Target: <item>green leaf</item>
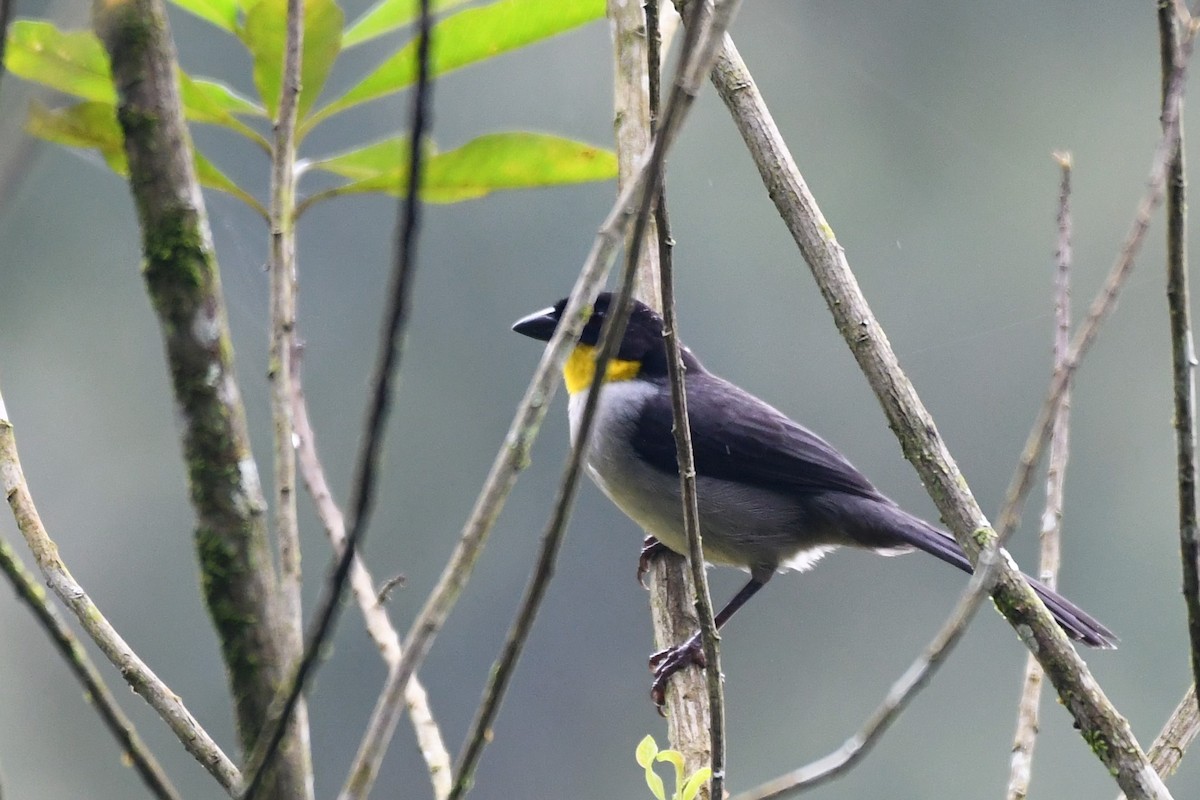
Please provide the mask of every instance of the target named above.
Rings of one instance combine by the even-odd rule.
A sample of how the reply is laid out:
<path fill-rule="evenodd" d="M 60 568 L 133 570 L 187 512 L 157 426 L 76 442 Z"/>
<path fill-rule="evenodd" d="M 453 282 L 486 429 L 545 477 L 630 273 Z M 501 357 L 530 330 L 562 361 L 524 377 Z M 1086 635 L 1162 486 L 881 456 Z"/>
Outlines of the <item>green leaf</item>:
<path fill-rule="evenodd" d="M 344 50 L 396 30 L 413 22 L 419 16 L 419 0 L 380 0 L 347 28 L 341 42 Z M 461 5 L 468 0 L 431 0 L 430 6 L 431 12 L 435 14 Z"/>
<path fill-rule="evenodd" d="M 231 33 L 237 33 L 239 6 L 237 0 L 170 0 L 177 6 L 210 23 Z"/>
<path fill-rule="evenodd" d="M 180 76 L 183 103 L 191 118 L 197 121 L 214 122 L 219 120 L 207 118 L 203 115 L 217 116 L 238 115 L 252 116 L 266 118 L 266 111 L 262 106 L 226 85 L 215 80 L 192 77 L 181 71 Z"/>
<path fill-rule="evenodd" d="M 102 45 L 91 31 L 63 32 L 49 22 L 37 20 L 17 20 L 12 23 L 5 55 L 5 67 L 14 74 L 85 100 L 116 103 L 116 92 L 112 80 L 108 57 Z"/>
<path fill-rule="evenodd" d="M 464 10 L 439 22 L 433 29 L 429 68 L 433 77 L 559 34 L 604 16 L 606 0 L 500 0 L 487 6 Z M 306 124 L 307 129 L 333 114 L 401 90 L 416 81 L 417 40 L 408 43 L 345 94 L 316 113 Z"/>
<path fill-rule="evenodd" d="M 269 216 L 267 211 L 257 200 L 218 169 L 201 153 L 197 150 L 193 150 L 194 160 L 197 177 L 202 186 L 225 192 L 241 200 L 254 210 L 258 211 L 265 219 Z"/>
<path fill-rule="evenodd" d="M 196 122 L 219 125 L 233 130 L 268 149 L 270 145 L 261 134 L 248 126 L 234 115 L 239 114 L 265 117 L 265 110 L 252 101 L 219 82 L 205 79 L 195 79 L 180 70 L 178 74 L 180 82 L 181 98 L 187 118 Z"/>
<path fill-rule="evenodd" d="M 617 175 L 617 157 L 610 151 L 584 143 L 549 135 L 526 132 L 485 134 L 454 150 L 439 154 L 430 160 L 422 182 L 423 198 L 431 202 L 451 202 L 483 196 L 493 191 L 571 184 L 612 179 Z"/>
<path fill-rule="evenodd" d="M 658 751 L 657 745 L 652 735 L 646 735 L 639 743 L 635 751 L 635 757 L 639 766 L 646 767 L 652 764 Z"/>
<path fill-rule="evenodd" d="M 483 135 L 454 150 L 430 155 L 423 170 L 422 199 L 434 203 L 449 203 L 482 197 L 494 191 L 542 187 L 612 179 L 617 173 L 616 157 L 612 152 L 587 144 L 550 135 L 526 132 L 510 132 Z M 398 196 L 405 190 L 408 178 L 408 164 L 401 138 L 394 137 L 337 156 L 313 161 L 312 167 L 350 178 L 351 182 L 330 192 L 335 195 L 378 191 Z"/>
<path fill-rule="evenodd" d="M 711 767 L 706 766 L 699 769 L 690 777 L 685 785 L 680 791 L 680 800 L 693 800 L 698 794 L 701 788 L 710 778 L 712 774 Z"/>
<path fill-rule="evenodd" d="M 676 791 L 673 795 L 673 800 L 680 800 L 678 790 L 684 783 L 684 764 L 682 754 L 676 750 L 662 750 L 656 756 L 656 761 L 667 762 L 672 764 L 675 769 L 675 781 Z"/>
<path fill-rule="evenodd" d="M 112 170 L 122 176 L 128 172 L 123 143 L 123 134 L 116 117 L 115 106 L 111 103 L 85 101 L 63 109 L 50 109 L 35 100 L 31 104 L 25 130 L 33 136 L 49 141 L 73 147 L 97 150 Z"/>
<path fill-rule="evenodd" d="M 28 133 L 42 139 L 73 147 L 96 150 L 115 173 L 122 176 L 128 176 L 128 167 L 124 147 L 124 136 L 116 116 L 115 105 L 108 103 L 86 101 L 61 109 L 49 109 L 35 101 L 31 105 L 26 127 Z M 266 211 L 259 202 L 221 172 L 198 151 L 192 149 L 198 180 L 204 186 L 228 193 L 240 199 L 266 217 Z"/>
<path fill-rule="evenodd" d="M 361 181 L 384 177 L 391 181 L 397 181 L 407 176 L 409 155 L 408 137 L 399 136 L 387 138 L 341 154 L 314 161 L 311 166 L 356 181 Z"/>
<path fill-rule="evenodd" d="M 247 12 L 245 26 L 241 33 L 242 40 L 250 51 L 254 61 L 253 72 L 255 84 L 271 119 L 276 119 L 282 86 L 282 74 L 286 36 L 286 0 L 258 0 Z M 344 14 L 334 0 L 306 0 L 304 4 L 304 29 L 301 59 L 301 95 L 299 99 L 299 117 L 303 118 L 318 96 L 341 49 L 341 32 Z"/>

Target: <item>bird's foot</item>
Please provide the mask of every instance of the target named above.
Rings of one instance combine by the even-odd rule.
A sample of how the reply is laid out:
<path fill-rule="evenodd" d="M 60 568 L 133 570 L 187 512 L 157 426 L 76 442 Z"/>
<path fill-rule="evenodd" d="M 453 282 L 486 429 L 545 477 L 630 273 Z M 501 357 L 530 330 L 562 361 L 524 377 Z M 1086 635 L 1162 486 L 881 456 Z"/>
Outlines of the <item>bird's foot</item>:
<path fill-rule="evenodd" d="M 660 714 L 665 715 L 665 693 L 668 680 L 677 672 L 693 664 L 705 669 L 707 663 L 701 643 L 700 633 L 698 632 L 684 643 L 655 653 L 648 660 L 654 675 L 651 691 L 651 696 Z"/>
<path fill-rule="evenodd" d="M 650 568 L 652 559 L 671 551 L 653 536 L 648 535 L 644 539 L 638 562 L 637 579 L 644 588 L 648 588 L 646 582 L 646 575 Z"/>

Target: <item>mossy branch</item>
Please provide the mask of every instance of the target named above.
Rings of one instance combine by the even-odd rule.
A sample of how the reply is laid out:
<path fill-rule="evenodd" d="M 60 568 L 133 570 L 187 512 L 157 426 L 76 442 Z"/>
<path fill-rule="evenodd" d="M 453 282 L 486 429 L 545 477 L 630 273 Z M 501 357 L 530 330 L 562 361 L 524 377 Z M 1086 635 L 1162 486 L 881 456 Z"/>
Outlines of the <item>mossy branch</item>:
<path fill-rule="evenodd" d="M 183 118 L 176 81 L 176 57 L 162 0 L 108 0 L 94 4 L 95 28 L 108 53 L 118 96 L 118 118 L 124 132 L 130 183 L 142 233 L 145 283 L 161 327 L 172 385 L 183 428 L 183 447 L 196 523 L 195 536 L 206 603 L 218 633 L 234 701 L 239 738 L 245 752 L 252 748 L 276 688 L 284 678 L 286 633 L 263 515 L 264 501 L 256 467 L 251 454 L 217 266 L 200 188 L 193 169 L 190 137 Z M 271 796 L 283 800 L 306 797 L 311 778 L 301 732 L 294 726 L 271 782 Z"/>

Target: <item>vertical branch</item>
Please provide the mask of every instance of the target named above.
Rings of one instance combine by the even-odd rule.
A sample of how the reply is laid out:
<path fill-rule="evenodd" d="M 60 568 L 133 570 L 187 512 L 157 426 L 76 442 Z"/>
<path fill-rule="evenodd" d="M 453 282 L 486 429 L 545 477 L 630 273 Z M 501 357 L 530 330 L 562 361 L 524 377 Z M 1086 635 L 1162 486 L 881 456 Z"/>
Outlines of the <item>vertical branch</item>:
<path fill-rule="evenodd" d="M 400 206 L 391 279 L 372 379 L 365 425 L 352 484 L 351 523 L 343 551 L 335 556 L 324 593 L 306 637 L 303 655 L 282 694 L 283 700 L 265 716 L 263 745 L 248 762 L 246 799 L 253 796 L 260 776 L 270 763 L 288 721 L 297 706 L 310 674 L 315 670 L 319 651 L 334 629 L 341 599 L 356 551 L 363 536 L 373 508 L 385 427 L 390 409 L 393 379 L 398 372 L 416 265 L 416 246 L 424 149 L 422 143 L 428 125 L 431 88 L 429 66 L 432 21 L 429 0 L 420 0 L 417 53 L 417 77 L 412 101 L 408 184 Z"/>
<path fill-rule="evenodd" d="M 1060 539 L 1063 508 L 1063 492 L 1068 451 L 1069 383 L 1058 405 L 1052 427 L 1048 458 L 1045 507 L 1040 534 L 1040 580 L 1051 589 L 1055 588 L 1060 561 Z M 1010 763 L 1010 774 L 1006 794 L 1007 800 L 1023 800 L 1027 797 L 1031 774 L 1032 757 L 1039 725 L 1039 707 L 1044 670 L 1030 653 L 1026 659 L 1022 692 L 1018 706 L 1018 720 Z M 1054 369 L 1056 373 L 1063 369 L 1069 345 L 1070 313 L 1069 277 L 1071 254 L 1070 182 L 1071 161 L 1069 154 L 1057 155 L 1061 170 L 1061 178 L 1058 215 L 1058 243 L 1056 251 L 1055 308 L 1055 331 L 1053 349 Z"/>
<path fill-rule="evenodd" d="M 97 0 L 93 8 L 95 27 L 110 57 L 133 194 L 143 239 L 144 279 L 161 327 L 173 388 L 183 426 L 183 449 L 197 521 L 195 535 L 206 602 L 219 636 L 234 700 L 240 744 L 247 753 L 254 748 L 270 702 L 286 674 L 287 625 L 278 603 L 278 587 L 263 515 L 264 499 L 248 440 L 245 416 L 233 368 L 232 349 L 216 261 L 176 82 L 177 61 L 162 0 Z M 271 795 L 282 800 L 307 797 L 312 777 L 302 740 L 290 738 L 269 782 Z"/>
<path fill-rule="evenodd" d="M 1180 115 L 1177 147 L 1167 166 L 1165 203 L 1167 231 L 1167 294 L 1172 352 L 1173 393 L 1177 456 L 1178 513 L 1183 592 L 1187 613 L 1193 684 L 1200 685 L 1200 545 L 1198 535 L 1196 446 L 1195 349 L 1191 324 L 1186 242 L 1186 178 L 1185 174 L 1182 119 Z M 1179 66 L 1180 54 L 1179 27 L 1180 22 L 1174 2 L 1159 0 L 1158 9 L 1164 114 L 1169 97 L 1170 79 Z"/>
<path fill-rule="evenodd" d="M 678 468 L 681 482 L 682 511 L 689 550 L 688 558 L 695 599 L 694 609 L 701 633 L 706 666 L 707 710 L 702 703 L 699 710 L 709 716 L 707 746 L 711 771 L 707 797 L 719 800 L 725 796 L 725 717 L 718 633 L 706 574 L 701 531 L 699 525 L 696 473 L 692 443 L 674 293 L 672 239 L 666 197 L 665 177 L 662 177 L 654 211 L 653 226 L 647 229 L 647 239 L 657 238 L 661 296 L 664 324 L 664 340 L 668 350 L 668 367 L 671 389 Z M 661 77 L 661 48 L 660 3 L 656 0 L 647 0 L 645 11 L 646 16 L 647 62 L 649 77 L 650 133 L 657 135 Z"/>
<path fill-rule="evenodd" d="M 662 46 L 659 3 L 643 12 L 641 3 L 609 0 L 608 13 L 613 28 L 615 129 L 619 168 L 619 187 L 624 187 L 633 169 L 649 150 L 658 125 L 658 105 Z M 692 601 L 696 591 L 684 557 L 666 552 L 651 564 L 648 583 L 655 649 L 665 649 L 689 638 L 700 624 Z M 704 679 L 698 669 L 685 669 L 675 675 L 669 685 L 666 700 L 669 740 L 683 755 L 688 774 L 711 762 L 709 735 L 711 719 Z M 637 273 L 636 296 L 655 309 L 662 310 L 660 268 L 666 242 L 654 219 L 648 220 Z"/>
<path fill-rule="evenodd" d="M 301 555 L 296 495 L 296 468 L 293 411 L 291 400 L 292 352 L 295 347 L 297 269 L 295 229 L 296 173 L 296 134 L 303 41 L 304 0 L 287 0 L 285 44 L 281 91 L 271 153 L 270 200 L 269 217 L 270 329 L 268 379 L 270 385 L 274 451 L 275 537 L 279 551 L 282 624 L 286 630 L 286 658 L 292 663 L 301 657 L 303 628 Z M 311 758 L 307 707 L 301 702 L 290 725 L 292 734 L 301 745 L 301 753 Z M 312 784 L 305 788 L 312 798 Z"/>
<path fill-rule="evenodd" d="M 652 137 L 650 100 L 647 89 L 654 73 L 648 73 L 652 34 L 647 25 L 642 3 L 625 0 L 607 0 L 607 16 L 611 25 L 614 59 L 614 133 L 618 163 L 618 191 L 626 185 L 642 157 L 649 152 Z M 641 248 L 634 295 L 654 308 L 662 308 L 659 293 L 659 254 L 655 247 L 645 246 Z M 658 234 L 652 219 L 646 233 L 646 244 L 658 241 Z"/>
<path fill-rule="evenodd" d="M 269 272 L 270 276 L 270 333 L 268 377 L 271 388 L 271 404 L 274 429 L 275 528 L 281 563 L 281 592 L 292 635 L 292 658 L 298 653 L 302 620 L 301 597 L 301 567 L 295 490 L 296 476 L 293 414 L 291 401 L 292 367 L 291 353 L 295 346 L 296 302 L 295 202 L 296 186 L 295 160 L 296 152 L 295 132 L 297 117 L 303 29 L 303 0 L 287 0 L 285 50 L 281 92 L 271 156 Z"/>

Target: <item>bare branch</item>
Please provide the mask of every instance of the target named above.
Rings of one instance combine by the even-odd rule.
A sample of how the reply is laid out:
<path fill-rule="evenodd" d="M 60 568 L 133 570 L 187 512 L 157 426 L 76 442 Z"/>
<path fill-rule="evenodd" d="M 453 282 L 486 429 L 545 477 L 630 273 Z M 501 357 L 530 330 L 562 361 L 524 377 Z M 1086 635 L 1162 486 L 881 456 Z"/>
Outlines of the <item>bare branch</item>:
<path fill-rule="evenodd" d="M 654 221 L 657 231 L 647 226 L 646 237 L 657 237 L 660 277 L 661 305 L 664 321 L 664 339 L 667 349 L 677 463 L 681 485 L 682 514 L 688 546 L 688 561 L 694 588 L 695 608 L 706 665 L 707 712 L 709 716 L 707 748 L 710 754 L 711 774 L 707 796 L 719 800 L 725 796 L 726 758 L 725 735 L 725 712 L 719 644 L 720 639 L 708 584 L 699 517 L 695 466 L 674 295 L 674 281 L 671 232 L 663 178 L 654 208 Z M 659 0 L 649 0 L 646 4 L 646 32 L 650 45 L 647 53 L 651 133 L 655 132 L 658 114 L 660 65 Z M 689 25 L 696 28 L 694 7 Z"/>
<path fill-rule="evenodd" d="M 43 628 L 83 687 L 89 703 L 93 705 L 105 725 L 121 747 L 122 753 L 128 759 L 154 797 L 164 800 L 180 800 L 181 796 L 135 729 L 133 724 L 122 711 L 104 681 L 79 642 L 53 606 L 48 602 L 44 592 L 7 542 L 0 540 L 0 568 L 12 584 L 18 598 L 28 606 L 39 624 Z"/>
<path fill-rule="evenodd" d="M 1174 420 L 1177 453 L 1178 511 L 1183 593 L 1187 614 L 1194 686 L 1200 679 L 1200 544 L 1198 536 L 1196 449 L 1197 445 L 1195 380 L 1196 356 L 1190 317 L 1190 295 L 1187 264 L 1187 236 L 1186 181 L 1182 121 L 1178 120 L 1178 145 L 1168 166 L 1166 194 L 1167 294 L 1172 353 Z M 1166 1 L 1157 3 L 1165 128 L 1167 117 L 1171 77 L 1185 55 L 1180 51 L 1179 21 L 1174 5 Z"/>
<path fill-rule="evenodd" d="M 1041 553 L 1039 579 L 1051 589 L 1056 587 L 1061 551 L 1060 547 L 1065 473 L 1068 455 L 1069 411 L 1069 384 L 1054 417 L 1048 460 L 1045 506 L 1040 534 Z M 1010 763 L 1010 774 L 1005 796 L 1009 800 L 1025 800 L 1030 782 L 1032 757 L 1039 725 L 1039 710 L 1043 672 L 1037 660 L 1030 653 L 1026 660 L 1022 692 L 1018 706 L 1018 720 Z M 1069 154 L 1058 154 L 1061 176 L 1058 215 L 1058 246 L 1056 252 L 1054 362 L 1055 373 L 1062 370 L 1069 346 L 1070 324 L 1070 282 L 1071 239 L 1070 194 L 1071 162 Z"/>
<path fill-rule="evenodd" d="M 922 654 L 890 689 L 887 695 L 858 732 L 834 752 L 812 763 L 767 782 L 745 793 L 737 795 L 733 800 L 768 800 L 802 792 L 814 788 L 847 772 L 864 757 L 913 698 L 929 681 L 951 651 L 993 587 L 998 574 L 995 546 L 989 546 L 980 552 L 977 568 L 962 596 L 946 622 Z"/>
<path fill-rule="evenodd" d="M 296 171 L 296 136 L 304 26 L 304 0 L 287 0 L 284 56 L 281 89 L 271 151 L 269 272 L 270 276 L 270 327 L 268 379 L 270 385 L 274 454 L 274 529 L 280 564 L 280 594 L 284 643 L 287 661 L 294 662 L 301 657 L 303 624 L 301 551 L 296 496 L 296 464 L 291 393 L 292 353 L 295 347 L 297 306 L 296 294 L 297 274 L 295 229 Z M 306 771 L 312 772 L 307 706 L 301 700 L 296 707 L 293 733 L 301 742 L 300 750 L 309 760 Z M 304 788 L 307 798 L 313 798 L 313 784 L 310 780 Z"/>
<path fill-rule="evenodd" d="M 960 545 L 973 560 L 996 537 L 911 384 L 901 371 L 889 343 L 860 290 L 834 234 L 804 182 L 744 64 L 727 36 L 712 80 L 735 118 L 772 198 L 811 269 L 838 326 L 884 408 L 891 428 L 898 433 L 905 456 L 912 462 Z M 1170 797 L 1169 793 L 1150 766 L 1125 721 L 1110 704 L 1067 638 L 1008 558 L 1000 558 L 993 596 L 1001 611 L 1038 657 L 1066 706 L 1101 760 L 1113 771 L 1122 787 L 1133 797 Z M 1099 303 L 1102 317 L 1116 291 L 1108 286 Z M 1122 262 L 1131 260 L 1140 235 L 1123 252 Z M 1088 344 L 1095 334 L 1094 326 L 1080 331 Z M 1181 71 L 1171 88 L 1182 88 Z"/>
<path fill-rule="evenodd" d="M 292 353 L 296 339 L 296 264 L 294 211 L 296 188 L 296 144 L 295 137 L 303 40 L 303 0 L 287 0 L 285 49 L 281 91 L 271 157 L 269 273 L 270 277 L 270 333 L 268 378 L 271 389 L 271 404 L 274 434 L 275 530 L 281 565 L 281 594 L 289 624 L 289 659 L 299 657 L 302 625 L 301 588 L 301 560 L 295 491 L 296 473 L 291 394 Z"/>
<path fill-rule="evenodd" d="M 1094 341 L 1100 326 L 1115 307 L 1117 297 L 1134 264 L 1134 258 L 1144 239 L 1153 213 L 1163 201 L 1168 165 L 1178 145 L 1182 100 L 1187 64 L 1190 58 L 1197 29 L 1193 24 L 1180 43 L 1178 60 L 1168 80 L 1162 120 L 1163 133 L 1152 158 L 1148 187 L 1137 208 L 1133 223 L 1122 245 L 1120 252 L 1101 289 L 1076 332 L 1062 370 L 1055 375 L 1021 455 L 1019 466 L 1007 490 L 1005 504 L 1006 513 L 1001 514 L 995 528 L 1004 539 L 1018 526 L 1025 498 L 1032 483 L 1033 471 L 1050 436 L 1053 414 L 1079 363 Z"/>
<path fill-rule="evenodd" d="M 369 406 L 352 485 L 351 522 L 344 550 L 335 556 L 325 589 L 306 637 L 303 655 L 281 694 L 285 697 L 277 713 L 273 702 L 263 728 L 270 734 L 263 737 L 264 748 L 248 760 L 247 800 L 252 796 L 264 766 L 270 764 L 273 752 L 279 744 L 288 719 L 297 706 L 309 675 L 317 668 L 317 658 L 323 644 L 333 632 L 354 553 L 364 535 L 373 506 L 385 425 L 390 408 L 393 381 L 399 368 L 416 266 L 416 246 L 424 149 L 423 140 L 430 118 L 431 83 L 429 65 L 432 21 L 429 0 L 420 0 L 417 45 L 417 74 L 411 116 L 407 190 L 400 204 L 396 247 L 386 309 L 371 384 Z"/>
<path fill-rule="evenodd" d="M 1191 685 L 1147 752 L 1150 762 L 1159 775 L 1166 778 L 1176 771 L 1185 753 L 1200 732 L 1200 709 L 1197 704 L 1195 685 Z M 1118 795 L 1117 800 L 1125 800 L 1125 794 Z"/>
<path fill-rule="evenodd" d="M 162 717 L 190 754 L 200 762 L 231 795 L 236 795 L 242 778 L 237 769 L 182 703 L 178 695 L 160 680 L 121 637 L 74 578 L 61 558 L 57 547 L 42 524 L 21 467 L 13 428 L 0 395 L 0 482 L 18 527 L 50 588 L 78 619 L 83 628 L 131 687 Z"/>
<path fill-rule="evenodd" d="M 238 733 L 244 751 L 252 751 L 273 695 L 286 676 L 287 625 L 281 610 L 263 512 L 265 504 L 257 471 L 249 445 L 244 412 L 232 362 L 232 350 L 216 261 L 176 82 L 177 63 L 163 0 L 96 1 L 93 8 L 95 28 L 110 57 L 133 194 L 143 239 L 143 276 L 161 327 L 176 400 L 182 421 L 184 453 L 197 525 L 195 534 L 206 602 L 217 629 L 235 703 Z M 271 795 L 289 800 L 306 797 L 311 774 L 303 737 L 292 727 L 284 755 L 273 771 Z"/>
<path fill-rule="evenodd" d="M 319 458 L 302 388 L 298 350 L 292 369 L 293 412 L 300 471 L 321 522 L 336 552 L 340 554 L 345 546 L 345 524 L 342 512 L 334 500 Z M 436 800 L 445 800 L 451 787 L 451 761 L 439 728 L 430 708 L 426 692 L 415 674 L 405 688 L 404 699 L 420 750 L 429 770 Z M 383 595 L 394 585 L 400 582 L 399 578 L 391 578 L 380 591 L 376 591 L 374 580 L 357 552 L 352 562 L 349 578 L 350 587 L 362 613 L 368 634 L 375 643 L 390 670 L 399 662 L 401 655 L 400 639 L 383 604 Z"/>

